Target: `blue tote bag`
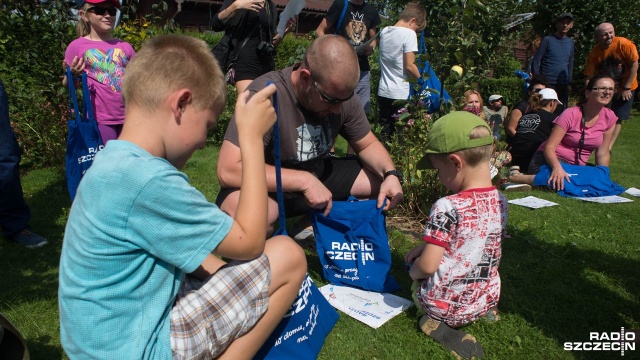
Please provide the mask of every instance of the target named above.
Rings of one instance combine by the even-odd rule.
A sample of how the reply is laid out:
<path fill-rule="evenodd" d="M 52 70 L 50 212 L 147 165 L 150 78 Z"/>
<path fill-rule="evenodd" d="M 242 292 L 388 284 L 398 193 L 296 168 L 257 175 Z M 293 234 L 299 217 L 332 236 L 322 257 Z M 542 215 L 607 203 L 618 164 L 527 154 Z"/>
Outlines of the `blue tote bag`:
<path fill-rule="evenodd" d="M 74 199 L 81 179 L 93 162 L 95 156 L 104 146 L 100 135 L 90 99 L 90 95 L 87 83 L 87 77 L 86 72 L 82 74 L 83 103 L 82 112 L 80 111 L 75 89 L 73 76 L 69 67 L 67 67 L 67 72 L 68 88 L 71 104 L 71 109 L 73 113 L 73 118 L 67 122 L 68 132 L 66 158 L 66 169 L 67 187 L 72 201 Z"/>
<path fill-rule="evenodd" d="M 360 201 L 351 196 L 347 201 L 334 201 L 330 213 L 326 216 L 320 211 L 313 210 L 310 214 L 316 240 L 316 245 L 323 272 L 324 278 L 332 284 L 350 286 L 366 290 L 380 292 L 395 292 L 400 290 L 400 286 L 390 274 L 391 262 L 391 255 L 386 227 L 386 218 L 381 208 L 376 208 L 376 200 L 368 200 Z"/>
<path fill-rule="evenodd" d="M 623 193 L 626 189 L 611 180 L 609 167 L 603 166 L 588 166 L 566 164 L 561 162 L 561 166 L 570 177 L 570 182 L 564 181 L 564 189 L 556 192 L 563 197 L 593 197 L 617 195 Z M 551 166 L 545 164 L 541 166 L 539 171 L 534 178 L 533 186 L 549 187 L 548 180 L 552 172 Z"/>
<path fill-rule="evenodd" d="M 316 359 L 325 342 L 326 337 L 335 325 L 339 317 L 338 313 L 324 297 L 308 274 L 303 281 L 297 297 L 284 317 L 253 359 L 270 359 L 274 360 L 287 359 L 296 360 L 303 359 Z M 274 235 L 287 235 L 281 176 L 280 146 L 278 118 L 274 126 L 274 139 L 277 194 L 279 213 L 279 228 Z M 273 103 L 278 114 L 277 96 L 273 95 Z"/>
<path fill-rule="evenodd" d="M 427 112 L 430 114 L 437 112 L 440 108 L 443 102 L 451 101 L 452 99 L 437 76 L 429 61 L 419 56 L 416 59 L 416 64 L 422 77 L 418 78 L 417 88 L 420 90 L 415 89 L 413 83 L 410 87 L 410 92 L 409 99 L 413 96 L 418 96 L 423 99 L 427 107 Z M 426 44 L 424 40 L 424 32 L 420 32 L 419 53 L 421 55 L 426 54 Z"/>

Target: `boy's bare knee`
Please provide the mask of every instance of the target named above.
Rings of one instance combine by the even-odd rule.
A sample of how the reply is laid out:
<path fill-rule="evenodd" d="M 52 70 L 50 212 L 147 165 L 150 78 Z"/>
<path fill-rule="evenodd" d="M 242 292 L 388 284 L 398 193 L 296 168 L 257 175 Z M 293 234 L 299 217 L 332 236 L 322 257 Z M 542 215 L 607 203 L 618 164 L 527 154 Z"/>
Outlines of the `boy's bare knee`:
<path fill-rule="evenodd" d="M 287 236 L 279 235 L 267 240 L 264 251 L 270 261 L 272 270 L 277 277 L 278 275 L 287 277 L 291 275 L 294 278 L 298 278 L 302 279 L 306 273 L 307 269 L 307 264 L 305 255 L 303 250 L 294 240 Z"/>

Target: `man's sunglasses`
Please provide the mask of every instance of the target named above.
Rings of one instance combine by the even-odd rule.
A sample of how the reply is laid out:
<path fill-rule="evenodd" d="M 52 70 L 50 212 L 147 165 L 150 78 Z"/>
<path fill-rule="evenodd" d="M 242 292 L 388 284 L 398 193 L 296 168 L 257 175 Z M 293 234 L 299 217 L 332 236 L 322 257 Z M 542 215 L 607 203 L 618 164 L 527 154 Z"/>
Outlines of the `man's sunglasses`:
<path fill-rule="evenodd" d="M 306 57 L 307 56 L 303 57 L 303 62 L 305 67 L 309 72 L 313 81 L 313 84 L 315 88 L 320 95 L 323 101 L 332 105 L 339 104 L 346 101 L 350 99 L 354 96 L 355 92 L 354 92 L 348 97 L 343 99 L 335 98 L 330 96 L 320 89 L 313 75 L 313 71 L 311 70 Z"/>
<path fill-rule="evenodd" d="M 107 13 L 111 16 L 115 16 L 118 10 L 114 7 L 107 7 L 109 8 L 103 7 L 92 7 L 85 10 L 89 12 L 94 12 L 96 15 L 101 16 L 105 15 L 105 13 Z"/>

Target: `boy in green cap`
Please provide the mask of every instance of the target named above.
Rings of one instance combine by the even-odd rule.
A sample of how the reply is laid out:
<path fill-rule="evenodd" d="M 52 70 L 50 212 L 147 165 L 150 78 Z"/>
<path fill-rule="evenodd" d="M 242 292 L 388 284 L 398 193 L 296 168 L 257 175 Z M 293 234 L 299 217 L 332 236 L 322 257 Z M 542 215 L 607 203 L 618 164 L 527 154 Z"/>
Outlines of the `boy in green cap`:
<path fill-rule="evenodd" d="M 412 265 L 409 272 L 414 282 L 413 293 L 417 306 L 426 313 L 419 321 L 421 330 L 462 358 L 480 358 L 483 354 L 482 347 L 473 336 L 455 329 L 484 317 L 493 320 L 497 320 L 497 308 L 500 292 L 500 281 L 498 270 L 501 254 L 501 241 L 505 231 L 507 219 L 507 198 L 492 185 L 490 174 L 489 163 L 493 150 L 493 138 L 491 129 L 481 118 L 468 112 L 459 111 L 451 113 L 437 120 L 429 133 L 426 154 L 418 163 L 418 168 L 438 170 L 439 181 L 456 194 L 439 199 L 432 207 L 423 237 L 424 242 L 407 253 L 405 260 Z"/>

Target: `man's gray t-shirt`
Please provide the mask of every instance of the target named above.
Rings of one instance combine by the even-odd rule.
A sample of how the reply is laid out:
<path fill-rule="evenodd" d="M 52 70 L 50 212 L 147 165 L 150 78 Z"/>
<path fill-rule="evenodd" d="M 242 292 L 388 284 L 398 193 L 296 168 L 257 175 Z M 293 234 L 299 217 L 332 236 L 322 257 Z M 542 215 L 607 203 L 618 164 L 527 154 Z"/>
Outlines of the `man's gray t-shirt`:
<path fill-rule="evenodd" d="M 334 144 L 335 138 L 339 134 L 349 142 L 357 141 L 363 138 L 370 132 L 370 126 L 359 99 L 355 96 L 341 104 L 341 114 L 331 114 L 320 117 L 301 106 L 298 102 L 291 79 L 291 74 L 294 68 L 289 67 L 282 70 L 270 72 L 254 80 L 247 88 L 252 94 L 264 88 L 269 81 L 274 82 L 277 89 L 278 115 L 278 122 L 280 131 L 281 157 L 283 167 L 310 171 L 316 173 L 322 172 L 323 160 Z M 263 139 L 265 147 L 265 159 L 268 164 L 274 164 L 273 141 L 273 129 Z M 225 139 L 238 146 L 238 135 L 234 114 L 225 133 Z"/>

